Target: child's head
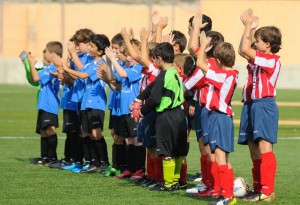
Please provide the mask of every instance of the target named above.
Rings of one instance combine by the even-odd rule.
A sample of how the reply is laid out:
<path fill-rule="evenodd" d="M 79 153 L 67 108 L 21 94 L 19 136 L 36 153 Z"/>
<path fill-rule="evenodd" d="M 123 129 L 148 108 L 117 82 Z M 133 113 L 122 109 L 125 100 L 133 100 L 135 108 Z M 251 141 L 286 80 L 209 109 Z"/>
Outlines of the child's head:
<path fill-rule="evenodd" d="M 102 57 L 105 53 L 105 48 L 109 47 L 110 46 L 110 42 L 107 36 L 103 34 L 96 34 L 91 37 L 89 44 L 89 55 L 93 56 L 97 56 Z"/>
<path fill-rule="evenodd" d="M 224 38 L 222 34 L 216 31 L 208 31 L 206 34 L 206 36 L 211 38 L 211 40 L 210 44 L 212 47 L 206 54 L 208 58 L 209 58 L 213 57 L 213 54 L 214 50 L 218 44 L 224 42 Z"/>
<path fill-rule="evenodd" d="M 61 43 L 57 41 L 50 41 L 52 42 L 48 42 L 45 49 L 43 51 L 43 61 L 47 64 L 51 63 L 52 62 L 53 54 L 55 54 L 60 57 L 62 57 L 63 51 L 63 47 Z"/>
<path fill-rule="evenodd" d="M 70 40 L 74 42 L 79 53 L 84 53 L 88 52 L 88 45 L 92 36 L 96 34 L 91 30 L 86 28 L 85 28 L 77 31 L 76 32 Z"/>
<path fill-rule="evenodd" d="M 153 61 L 155 56 L 154 55 L 154 51 L 155 47 L 159 44 L 154 42 L 149 42 L 148 45 L 149 53 L 149 57 L 151 61 Z"/>
<path fill-rule="evenodd" d="M 174 56 L 174 51 L 173 47 L 170 43 L 164 42 L 163 43 L 159 43 L 155 48 L 153 52 L 153 53 L 155 57 L 155 63 L 159 68 L 163 68 L 163 64 L 166 63 L 171 64 L 169 63 L 173 63 L 175 55 Z"/>
<path fill-rule="evenodd" d="M 204 14 L 202 16 L 202 23 L 206 23 L 206 22 L 208 23 L 204 28 L 200 29 L 200 34 L 203 30 L 206 33 L 212 29 L 212 21 L 210 17 Z M 193 22 L 194 16 L 193 16 L 189 19 L 189 23 L 188 32 L 190 36 L 190 31 L 192 30 L 193 26 Z"/>
<path fill-rule="evenodd" d="M 182 53 L 185 49 L 187 44 L 187 40 L 185 36 L 182 32 L 175 30 L 173 30 L 172 33 L 174 35 L 174 39 L 173 40 L 175 43 L 175 45 L 173 45 L 175 53 L 175 54 L 180 53 Z"/>
<path fill-rule="evenodd" d="M 231 44 L 227 42 L 221 42 L 223 43 L 219 43 L 214 50 L 213 55 L 217 62 L 220 66 L 231 67 L 233 67 L 235 63 L 235 52 L 233 47 L 232 44 Z"/>
<path fill-rule="evenodd" d="M 178 53 L 180 54 L 176 54 L 174 60 L 174 66 L 176 70 L 180 73 L 182 73 L 188 77 L 191 76 L 196 67 L 196 65 L 194 57 L 192 55 L 184 53 Z"/>
<path fill-rule="evenodd" d="M 260 28 L 256 31 L 254 36 L 256 40 L 256 45 L 257 49 L 263 52 L 265 52 L 265 48 L 268 47 L 270 48 L 270 52 L 273 53 L 278 53 L 281 48 L 282 40 L 281 42 L 282 36 L 280 31 L 277 27 L 273 26 L 265 26 L 267 27 L 262 27 Z"/>
<path fill-rule="evenodd" d="M 126 56 L 126 62 L 128 66 L 132 66 L 138 63 L 129 55 L 129 53 L 128 48 L 125 46 L 123 54 Z M 133 44 L 135 49 L 137 49 L 139 53 L 141 49 L 141 42 L 136 39 L 132 39 L 131 41 L 130 39 L 131 44 Z"/>

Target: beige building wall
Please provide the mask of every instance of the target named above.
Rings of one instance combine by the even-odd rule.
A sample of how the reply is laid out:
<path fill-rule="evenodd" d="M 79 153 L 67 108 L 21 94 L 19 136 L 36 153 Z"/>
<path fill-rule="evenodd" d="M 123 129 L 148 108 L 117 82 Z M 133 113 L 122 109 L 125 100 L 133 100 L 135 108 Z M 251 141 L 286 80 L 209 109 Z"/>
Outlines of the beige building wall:
<path fill-rule="evenodd" d="M 21 50 L 31 51 L 40 59 L 45 44 L 49 41 L 55 40 L 66 42 L 72 35 L 77 30 L 81 28 L 89 28 L 93 30 L 97 33 L 104 33 L 110 38 L 118 32 L 125 26 L 132 27 L 138 39 L 140 27 L 147 27 L 149 24 L 149 15 L 151 11 L 147 5 L 129 5 L 102 3 L 94 4 L 65 4 L 63 11 L 60 4 L 28 4 L 2 3 L 2 9 L 1 20 L 2 24 L 0 44 L 0 57 L 3 59 L 13 59 L 17 57 Z M 237 50 L 243 30 L 243 26 L 239 18 L 242 11 L 248 8 L 252 8 L 255 14 L 260 17 L 260 26 L 271 25 L 275 25 L 280 28 L 283 35 L 283 44 L 280 53 L 283 66 L 282 72 L 285 77 L 277 83 L 280 85 L 285 81 L 292 82 L 293 87 L 300 86 L 294 76 L 300 73 L 298 68 L 300 64 L 298 50 L 300 47 L 300 27 L 298 21 L 300 18 L 300 1 L 278 0 L 203 0 L 194 5 L 189 5 L 177 4 L 176 6 L 168 5 L 153 5 L 152 10 L 157 10 L 160 15 L 165 15 L 169 17 L 169 25 L 165 30 L 165 34 L 172 29 L 180 30 L 187 35 L 187 23 L 189 19 L 196 11 L 200 10 L 211 17 L 213 21 L 213 29 L 221 32 L 224 36 L 226 41 L 232 43 Z M 245 60 L 237 55 L 236 67 L 242 68 L 246 65 Z M 242 70 L 241 75 L 241 79 L 245 78 L 245 74 Z M 285 85 L 282 87 L 290 87 Z"/>

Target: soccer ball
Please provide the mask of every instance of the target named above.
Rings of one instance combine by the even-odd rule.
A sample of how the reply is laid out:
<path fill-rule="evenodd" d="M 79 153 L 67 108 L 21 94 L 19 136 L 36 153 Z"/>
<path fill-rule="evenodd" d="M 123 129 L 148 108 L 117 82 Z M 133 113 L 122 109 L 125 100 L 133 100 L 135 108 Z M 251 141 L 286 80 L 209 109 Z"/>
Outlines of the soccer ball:
<path fill-rule="evenodd" d="M 233 192 L 235 197 L 240 197 L 244 196 L 248 193 L 249 189 L 249 184 L 244 178 L 240 177 L 236 177 L 234 181 L 234 183 Z"/>

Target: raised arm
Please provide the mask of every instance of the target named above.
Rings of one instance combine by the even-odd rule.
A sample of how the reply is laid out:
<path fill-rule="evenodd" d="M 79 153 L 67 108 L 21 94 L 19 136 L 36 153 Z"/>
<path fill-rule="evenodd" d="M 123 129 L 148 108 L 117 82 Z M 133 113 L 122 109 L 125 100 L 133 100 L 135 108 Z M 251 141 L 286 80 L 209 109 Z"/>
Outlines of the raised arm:
<path fill-rule="evenodd" d="M 158 22 L 156 36 L 156 41 L 154 42 L 158 43 L 161 43 L 162 41 L 162 32 L 164 28 L 168 25 L 168 17 L 167 16 L 161 17 L 160 16 L 159 24 Z"/>
<path fill-rule="evenodd" d="M 151 62 L 149 58 L 149 52 L 148 43 L 148 39 L 150 34 L 149 31 L 146 30 L 146 28 L 142 28 L 140 32 L 141 46 L 141 62 L 140 62 L 143 66 L 148 67 L 149 67 Z"/>
<path fill-rule="evenodd" d="M 105 53 L 106 55 L 110 60 L 112 64 L 121 78 L 127 78 L 127 74 L 124 68 L 120 66 L 115 56 L 115 54 L 110 46 L 105 49 Z"/>
<path fill-rule="evenodd" d="M 38 73 L 36 69 L 35 68 L 35 63 L 36 61 L 35 56 L 32 55 L 30 51 L 27 56 L 28 56 L 28 59 L 30 67 L 30 78 L 32 82 L 38 82 L 40 79 L 38 75 Z"/>
<path fill-rule="evenodd" d="M 151 16 L 152 26 L 152 30 L 151 28 L 152 34 L 152 38 L 151 42 L 156 42 L 157 24 L 158 25 L 160 19 L 159 16 L 158 11 L 154 11 Z"/>
<path fill-rule="evenodd" d="M 194 56 L 196 49 L 202 44 L 199 44 L 199 38 L 200 30 L 205 27 L 208 23 L 206 21 L 203 25 L 202 22 L 202 17 L 203 19 L 202 13 L 198 12 L 194 15 L 193 22 L 193 31 L 192 29 L 189 45 L 190 51 Z"/>
<path fill-rule="evenodd" d="M 69 41 L 66 45 L 66 46 L 71 57 L 72 58 L 77 69 L 81 69 L 85 67 L 84 66 L 82 62 L 80 60 L 77 53 L 75 44 L 74 43 L 74 42 Z"/>
<path fill-rule="evenodd" d="M 201 48 L 198 55 L 197 59 L 197 63 L 196 63 L 199 68 L 205 73 L 208 71 L 209 67 L 208 63 L 207 62 L 206 55 L 206 51 L 209 47 L 211 39 L 212 38 L 207 38 L 205 33 L 203 30 L 200 35 L 200 40 Z"/>
<path fill-rule="evenodd" d="M 247 57 L 251 59 L 254 59 L 256 55 L 256 51 L 255 50 L 251 48 L 252 39 L 251 34 L 251 26 L 255 18 L 254 18 L 252 9 L 247 9 L 247 10 L 243 12 L 240 18 L 242 22 L 244 25 L 244 30 L 243 35 L 241 40 L 241 44 L 240 49 L 241 47 L 241 52 Z"/>
<path fill-rule="evenodd" d="M 133 38 L 133 33 L 132 29 L 129 29 L 129 30 L 125 27 L 123 28 L 122 28 L 121 32 L 120 32 L 123 38 L 127 48 L 130 56 L 135 60 L 138 61 L 140 57 L 138 53 L 132 44 L 131 41 Z"/>

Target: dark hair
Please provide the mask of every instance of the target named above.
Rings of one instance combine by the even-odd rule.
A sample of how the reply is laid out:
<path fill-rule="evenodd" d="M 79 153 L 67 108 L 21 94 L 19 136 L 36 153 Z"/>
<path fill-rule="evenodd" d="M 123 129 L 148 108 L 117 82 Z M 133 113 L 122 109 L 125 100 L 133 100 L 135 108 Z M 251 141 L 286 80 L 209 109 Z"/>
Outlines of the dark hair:
<path fill-rule="evenodd" d="M 214 50 L 218 44 L 224 42 L 224 38 L 222 34 L 216 31 L 209 31 L 206 33 L 207 37 L 211 37 L 211 40 L 210 45 L 212 45 L 212 48 L 206 53 L 207 57 L 213 57 L 213 54 Z"/>
<path fill-rule="evenodd" d="M 260 28 L 256 31 L 254 36 L 257 41 L 257 38 L 260 37 L 263 42 L 271 44 L 270 45 L 272 54 L 273 53 L 278 53 L 281 48 L 282 40 L 281 42 L 282 36 L 280 31 L 277 27 L 273 26 L 265 26 L 267 27 L 262 27 Z"/>
<path fill-rule="evenodd" d="M 183 68 L 183 74 L 187 76 L 188 77 L 192 75 L 196 67 L 196 62 L 193 56 L 189 54 L 185 53 L 178 53 L 180 54 L 176 54 L 174 59 L 174 63 L 178 64 L 179 66 Z"/>
<path fill-rule="evenodd" d="M 91 37 L 90 42 L 94 43 L 97 47 L 98 51 L 103 51 L 103 55 L 102 53 L 103 56 L 105 52 L 105 48 L 110 46 L 110 42 L 107 36 L 103 34 L 96 34 Z"/>
<path fill-rule="evenodd" d="M 206 22 L 208 23 L 204 28 L 200 29 L 200 32 L 203 31 L 206 33 L 212 29 L 212 21 L 210 17 L 204 14 L 203 13 L 202 22 L 202 23 L 206 23 Z M 192 28 L 193 26 L 193 22 L 194 16 L 193 16 L 189 19 L 189 23 Z"/>
<path fill-rule="evenodd" d="M 114 44 L 118 44 L 119 46 L 123 46 L 124 44 L 124 40 L 121 34 L 122 33 L 118 33 L 112 38 L 111 43 Z"/>
<path fill-rule="evenodd" d="M 176 45 L 177 44 L 178 44 L 180 48 L 180 49 L 181 54 L 185 49 L 187 44 L 187 40 L 185 36 L 182 32 L 175 30 L 173 30 L 172 33 L 174 35 L 174 39 L 173 39 Z"/>
<path fill-rule="evenodd" d="M 82 29 L 80 29 L 76 31 L 76 32 L 72 37 L 70 40 L 70 41 L 74 41 L 74 43 L 78 45 L 80 43 L 86 43 L 90 42 L 91 37 L 96 34 L 91 30 L 86 28 Z"/>
<path fill-rule="evenodd" d="M 233 47 L 232 44 L 231 44 L 227 42 L 221 42 L 223 43 L 219 43 L 216 47 L 213 54 L 215 58 L 219 60 L 221 64 L 222 64 L 228 67 L 233 67 L 233 66 L 235 62 L 235 52 Z"/>
<path fill-rule="evenodd" d="M 48 42 L 46 46 L 46 49 L 50 52 L 55 53 L 59 56 L 62 57 L 63 51 L 63 47 L 61 43 L 57 41 L 50 41 L 52 42 Z"/>
<path fill-rule="evenodd" d="M 173 47 L 170 43 L 166 42 L 162 42 L 164 43 L 159 43 L 155 48 L 153 52 L 155 57 L 161 57 L 164 62 L 169 63 L 173 63 L 174 59 L 174 51 Z"/>

